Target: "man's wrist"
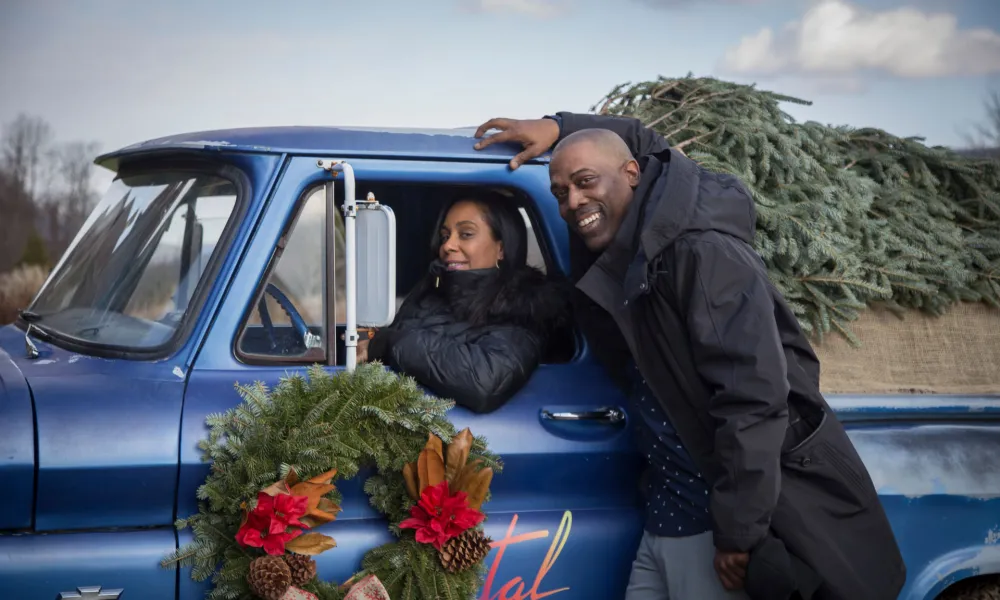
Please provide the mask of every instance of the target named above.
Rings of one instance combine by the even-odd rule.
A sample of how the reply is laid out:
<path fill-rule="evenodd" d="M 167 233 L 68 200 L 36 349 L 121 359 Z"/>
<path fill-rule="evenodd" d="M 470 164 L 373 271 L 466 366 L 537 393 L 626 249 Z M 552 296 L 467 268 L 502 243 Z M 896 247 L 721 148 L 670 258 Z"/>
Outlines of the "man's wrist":
<path fill-rule="evenodd" d="M 553 115 L 546 115 L 542 118 L 553 120 L 557 124 L 558 128 L 558 139 L 562 139 L 563 135 L 563 120 L 561 115 L 555 114 Z"/>

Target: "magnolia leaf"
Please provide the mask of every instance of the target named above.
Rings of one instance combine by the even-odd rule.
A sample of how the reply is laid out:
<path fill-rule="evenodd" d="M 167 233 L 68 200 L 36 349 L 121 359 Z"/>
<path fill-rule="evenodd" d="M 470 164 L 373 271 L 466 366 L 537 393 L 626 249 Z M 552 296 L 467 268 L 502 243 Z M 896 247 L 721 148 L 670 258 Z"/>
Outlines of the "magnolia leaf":
<path fill-rule="evenodd" d="M 492 478 L 493 472 L 491 468 L 487 467 L 477 472 L 472 479 L 469 485 L 468 494 L 469 507 L 479 511 L 486 498 Z"/>
<path fill-rule="evenodd" d="M 336 519 L 337 514 L 341 512 L 342 508 L 327 498 L 320 498 L 318 506 L 307 513 L 307 515 L 300 520 L 304 523 L 311 529 L 323 524 L 330 522 Z"/>
<path fill-rule="evenodd" d="M 431 449 L 436 453 L 443 463 L 444 462 L 443 447 L 442 440 L 436 435 L 433 433 L 428 434 L 428 440 L 425 445 L 425 449 Z"/>
<path fill-rule="evenodd" d="M 477 459 L 467 464 L 462 470 L 461 470 L 454 483 L 450 488 L 451 493 L 455 493 L 459 491 L 464 491 L 468 493 L 468 487 L 474 477 L 478 471 L 478 467 L 484 463 L 481 459 Z"/>
<path fill-rule="evenodd" d="M 452 440 L 448 446 L 447 452 L 446 469 L 445 477 L 449 484 L 453 484 L 457 476 L 461 471 L 467 462 L 473 439 L 470 429 L 466 428 L 456 435 Z"/>
<path fill-rule="evenodd" d="M 290 467 L 286 477 L 282 480 L 270 485 L 262 491 L 271 496 L 275 496 L 279 494 L 287 494 L 291 493 L 290 490 L 298 481 L 298 477 L 294 467 Z"/>
<path fill-rule="evenodd" d="M 337 488 L 332 484 L 317 484 L 306 481 L 307 482 L 301 482 L 291 489 L 291 493 L 294 495 L 308 496 L 310 500 L 310 507 L 314 507 L 318 505 L 319 498 Z"/>
<path fill-rule="evenodd" d="M 311 529 L 315 529 L 315 528 L 335 520 L 336 516 L 332 513 L 328 513 L 318 510 L 314 510 L 308 515 L 300 518 L 300 522 L 304 524 L 306 528 Z"/>
<path fill-rule="evenodd" d="M 426 449 L 421 451 L 417 461 L 418 479 L 418 494 L 421 494 L 427 485 L 428 479 L 428 456 L 429 452 Z"/>
<path fill-rule="evenodd" d="M 323 496 L 335 489 L 335 486 L 329 482 L 337 472 L 335 468 L 327 472 L 296 484 L 292 487 L 290 493 L 299 496 L 306 496 L 308 499 L 307 510 L 307 514 L 313 514 L 313 511 L 317 509 Z"/>
<path fill-rule="evenodd" d="M 337 474 L 337 469 L 332 469 L 324 473 L 313 477 L 308 480 L 308 482 L 318 484 L 330 484 L 333 478 Z"/>
<path fill-rule="evenodd" d="M 418 479 L 417 472 L 417 466 L 413 463 L 407 463 L 403 468 L 402 472 L 408 495 L 415 501 L 419 501 L 419 494 L 417 490 Z"/>
<path fill-rule="evenodd" d="M 271 496 L 275 496 L 281 494 L 286 494 L 291 493 L 285 481 L 279 481 L 272 484 L 266 488 L 261 491 Z"/>
<path fill-rule="evenodd" d="M 307 514 L 318 507 L 320 498 L 336 488 L 331 484 L 317 484 L 307 481 L 301 482 L 291 489 L 291 494 L 297 496 L 306 496 L 308 499 L 307 510 Z"/>
<path fill-rule="evenodd" d="M 314 532 L 304 534 L 289 541 L 285 545 L 286 550 L 300 554 L 309 555 L 317 555 L 325 551 L 336 547 L 336 542 L 332 537 Z"/>
<path fill-rule="evenodd" d="M 321 498 L 317 509 L 326 512 L 335 514 L 340 512 L 342 508 L 331 500 L 325 497 Z"/>
<path fill-rule="evenodd" d="M 421 460 L 424 460 L 425 464 L 427 478 L 425 483 L 421 488 L 421 494 L 427 486 L 435 486 L 439 484 L 443 481 L 445 476 L 443 458 L 434 449 L 426 448 L 421 452 Z"/>

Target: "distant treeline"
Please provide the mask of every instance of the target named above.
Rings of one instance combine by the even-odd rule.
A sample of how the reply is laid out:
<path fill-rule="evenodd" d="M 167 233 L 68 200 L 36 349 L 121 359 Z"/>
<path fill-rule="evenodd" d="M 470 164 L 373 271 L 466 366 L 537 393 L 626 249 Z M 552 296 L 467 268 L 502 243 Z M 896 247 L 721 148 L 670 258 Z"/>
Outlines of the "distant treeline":
<path fill-rule="evenodd" d="M 58 260 L 96 203 L 98 196 L 92 186 L 91 177 L 97 167 L 92 162 L 100 150 L 96 142 L 84 141 L 56 142 L 53 130 L 49 123 L 39 117 L 22 114 L 0 128 L 0 274 L 20 265 L 33 264 L 48 268 Z"/>

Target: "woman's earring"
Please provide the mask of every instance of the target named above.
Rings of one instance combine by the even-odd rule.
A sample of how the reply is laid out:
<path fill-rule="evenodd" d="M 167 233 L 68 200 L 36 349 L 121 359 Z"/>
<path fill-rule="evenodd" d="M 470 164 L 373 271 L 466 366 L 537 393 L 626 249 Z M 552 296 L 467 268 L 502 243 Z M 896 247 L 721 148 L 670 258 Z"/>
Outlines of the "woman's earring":
<path fill-rule="evenodd" d="M 439 288 L 440 278 L 439 276 L 436 276 L 435 284 L 435 288 Z"/>
<path fill-rule="evenodd" d="M 496 268 L 499 269 L 500 269 L 500 264 L 499 259 L 497 259 L 496 264 Z"/>

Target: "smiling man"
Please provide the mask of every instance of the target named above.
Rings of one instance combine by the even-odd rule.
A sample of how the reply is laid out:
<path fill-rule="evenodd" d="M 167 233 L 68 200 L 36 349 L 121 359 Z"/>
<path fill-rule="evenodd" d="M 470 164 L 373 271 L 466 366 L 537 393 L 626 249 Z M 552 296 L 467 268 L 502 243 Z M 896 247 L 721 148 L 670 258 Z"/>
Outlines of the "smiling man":
<path fill-rule="evenodd" d="M 632 196 L 632 190 L 639 182 L 640 174 L 638 165 L 624 141 L 611 131 L 600 129 L 585 129 L 570 135 L 556 147 L 550 169 L 551 188 L 559 203 L 561 215 L 583 240 L 589 250 L 598 253 L 610 245 L 624 218 Z M 570 190 L 589 191 L 592 202 L 569 201 Z"/>
<path fill-rule="evenodd" d="M 480 149 L 498 142 L 516 142 L 525 148 L 511 162 L 512 169 L 554 147 L 549 168 L 551 190 L 570 229 L 572 274 L 577 288 L 576 321 L 607 368 L 630 393 L 641 447 L 649 463 L 645 532 L 636 557 L 626 595 L 627 600 L 712 600 L 717 598 L 894 600 L 905 582 L 906 571 L 893 534 L 865 466 L 819 390 L 819 362 L 785 300 L 770 281 L 763 262 L 753 249 L 755 206 L 746 188 L 736 177 L 704 170 L 635 119 L 561 113 L 538 120 L 492 119 L 478 128 L 476 138 L 495 128 L 501 131 L 475 144 Z"/>

